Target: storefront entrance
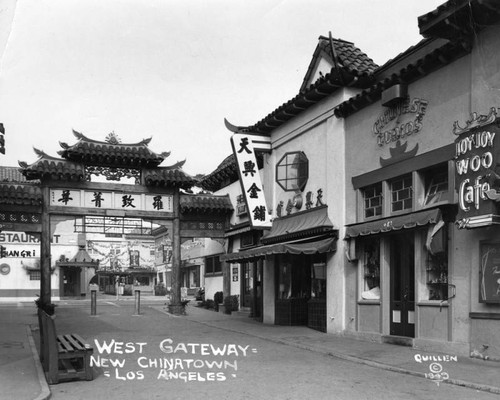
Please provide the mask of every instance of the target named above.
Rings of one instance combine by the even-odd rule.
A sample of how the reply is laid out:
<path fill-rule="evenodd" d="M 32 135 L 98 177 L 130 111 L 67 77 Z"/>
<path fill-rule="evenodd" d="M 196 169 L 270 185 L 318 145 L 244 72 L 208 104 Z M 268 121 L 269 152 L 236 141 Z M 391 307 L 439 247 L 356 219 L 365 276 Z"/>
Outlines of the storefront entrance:
<path fill-rule="evenodd" d="M 414 314 L 415 306 L 414 279 L 415 281 L 414 269 L 415 265 L 414 258 L 414 233 L 400 233 L 390 236 L 390 314 L 391 318 L 390 327 L 390 334 L 398 336 L 413 337 L 415 336 Z"/>
<path fill-rule="evenodd" d="M 241 307 L 245 307 L 248 308 L 252 306 L 253 284 L 253 268 L 254 264 L 249 262 L 241 264 L 241 292 L 240 290 L 241 296 Z"/>
<path fill-rule="evenodd" d="M 62 291 L 60 295 L 62 297 L 73 297 L 80 296 L 80 280 L 81 268 L 77 267 L 62 267 L 60 275 L 61 278 L 60 287 Z"/>

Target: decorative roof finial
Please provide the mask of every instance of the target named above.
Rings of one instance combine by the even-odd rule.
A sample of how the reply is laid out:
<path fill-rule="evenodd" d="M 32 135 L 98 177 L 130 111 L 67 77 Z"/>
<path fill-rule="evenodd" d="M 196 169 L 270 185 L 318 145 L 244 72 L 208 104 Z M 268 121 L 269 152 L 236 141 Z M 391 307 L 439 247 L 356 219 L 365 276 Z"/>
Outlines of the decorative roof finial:
<path fill-rule="evenodd" d="M 105 141 L 111 144 L 119 144 L 121 143 L 121 139 L 118 137 L 114 131 L 112 131 L 106 136 Z"/>

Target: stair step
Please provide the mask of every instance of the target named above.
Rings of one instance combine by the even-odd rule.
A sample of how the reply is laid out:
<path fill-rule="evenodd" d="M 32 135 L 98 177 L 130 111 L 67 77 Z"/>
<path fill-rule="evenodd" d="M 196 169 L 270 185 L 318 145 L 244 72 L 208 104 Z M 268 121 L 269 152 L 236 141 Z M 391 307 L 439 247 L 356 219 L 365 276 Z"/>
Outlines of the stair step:
<path fill-rule="evenodd" d="M 393 335 L 383 335 L 382 338 L 382 342 L 385 343 L 404 346 L 413 347 L 414 341 L 414 339 L 410 337 L 397 336 Z"/>

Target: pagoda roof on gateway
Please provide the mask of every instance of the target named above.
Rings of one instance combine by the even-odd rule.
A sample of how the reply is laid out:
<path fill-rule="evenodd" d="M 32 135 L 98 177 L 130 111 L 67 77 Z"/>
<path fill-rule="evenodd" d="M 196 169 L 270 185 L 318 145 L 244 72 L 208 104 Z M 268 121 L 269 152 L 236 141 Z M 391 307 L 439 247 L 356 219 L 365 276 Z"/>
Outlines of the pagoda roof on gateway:
<path fill-rule="evenodd" d="M 149 149 L 148 145 L 152 138 L 144 139 L 138 143 L 128 144 L 122 144 L 114 133 L 109 134 L 106 141 L 99 141 L 88 138 L 80 132 L 73 130 L 73 133 L 78 140 L 74 145 L 69 145 L 63 142 L 59 142 L 63 150 L 58 152 L 63 158 L 72 161 L 81 162 L 94 165 L 141 167 L 152 167 L 157 166 L 163 162 L 171 153 L 166 152 L 158 154 Z"/>
<path fill-rule="evenodd" d="M 123 177 L 136 177 L 136 184 L 141 184 L 140 177 L 145 186 L 176 187 L 184 189 L 189 189 L 197 183 L 197 179 L 184 172 L 182 167 L 186 161 L 177 162 L 173 165 L 162 167 L 158 166 L 170 153 L 163 153 L 159 155 L 149 150 L 147 146 L 150 140 L 144 140 L 136 144 L 119 144 L 114 134 L 107 135 L 110 141 L 106 142 L 94 141 L 77 132 L 73 131 L 75 135 L 79 137 L 79 141 L 73 146 L 62 143 L 63 150 L 58 153 L 65 158 L 52 157 L 40 150 L 34 149 L 39 158 L 30 164 L 19 160 L 20 172 L 28 180 L 40 179 L 47 180 L 81 182 L 90 180 L 90 175 L 101 167 L 112 171 L 123 170 Z"/>

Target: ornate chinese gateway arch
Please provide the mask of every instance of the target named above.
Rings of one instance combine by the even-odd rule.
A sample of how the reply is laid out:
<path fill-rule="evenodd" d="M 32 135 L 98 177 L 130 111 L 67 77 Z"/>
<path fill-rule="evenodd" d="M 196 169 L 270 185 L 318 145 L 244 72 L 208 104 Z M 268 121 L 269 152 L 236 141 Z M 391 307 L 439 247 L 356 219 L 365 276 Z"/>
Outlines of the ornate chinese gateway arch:
<path fill-rule="evenodd" d="M 183 162 L 168 166 L 160 166 L 170 153 L 155 153 L 148 148 L 149 139 L 132 144 L 122 144 L 113 132 L 103 141 L 96 141 L 74 131 L 77 142 L 72 145 L 61 143 L 60 157 L 53 157 L 35 149 L 38 159 L 33 163 L 20 162 L 20 171 L 28 181 L 35 181 L 36 185 L 27 185 L 23 188 L 2 185 L 0 203 L 12 205 L 6 208 L 5 223 L 0 222 L 0 229 L 21 230 L 40 233 L 41 243 L 40 264 L 41 268 L 40 301 L 42 306 L 51 304 L 51 249 L 50 245 L 51 231 L 51 219 L 64 218 L 92 218 L 96 220 L 110 217 L 115 219 L 138 218 L 168 227 L 171 232 L 173 253 L 172 258 L 172 291 L 170 309 L 172 313 L 182 313 L 179 278 L 180 272 L 180 244 L 185 237 L 222 237 L 228 222 L 228 215 L 233 209 L 227 196 L 195 195 L 184 192 L 196 185 L 197 180 L 182 170 Z M 123 177 L 132 180 L 132 184 L 118 183 Z M 36 197 L 30 201 L 23 199 L 32 192 Z M 93 181 L 92 176 L 96 176 L 104 182 Z M 23 201 L 12 202 L 20 197 Z"/>

